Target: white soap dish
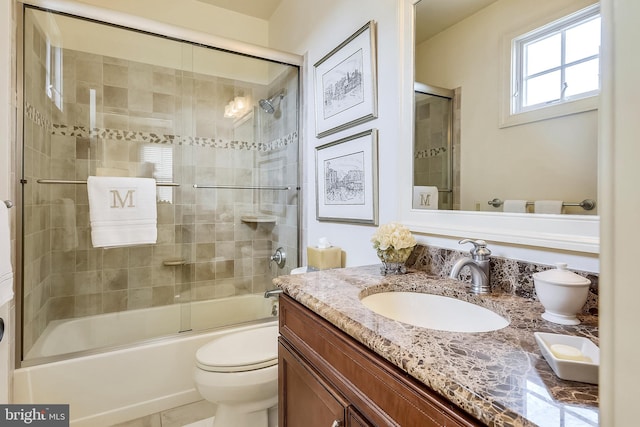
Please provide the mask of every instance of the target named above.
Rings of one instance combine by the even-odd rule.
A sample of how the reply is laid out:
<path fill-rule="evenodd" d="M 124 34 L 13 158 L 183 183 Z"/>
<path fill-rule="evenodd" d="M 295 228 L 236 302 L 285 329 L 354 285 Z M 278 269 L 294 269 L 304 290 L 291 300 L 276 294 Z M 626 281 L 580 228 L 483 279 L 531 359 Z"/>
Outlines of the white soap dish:
<path fill-rule="evenodd" d="M 535 332 L 534 336 L 539 347 L 544 357 L 554 372 L 559 378 L 567 380 L 598 384 L 599 362 L 599 348 L 589 339 L 582 337 L 549 333 Z M 581 352 L 584 360 L 574 360 L 558 357 L 550 348 L 557 344 L 572 347 L 575 352 Z"/>

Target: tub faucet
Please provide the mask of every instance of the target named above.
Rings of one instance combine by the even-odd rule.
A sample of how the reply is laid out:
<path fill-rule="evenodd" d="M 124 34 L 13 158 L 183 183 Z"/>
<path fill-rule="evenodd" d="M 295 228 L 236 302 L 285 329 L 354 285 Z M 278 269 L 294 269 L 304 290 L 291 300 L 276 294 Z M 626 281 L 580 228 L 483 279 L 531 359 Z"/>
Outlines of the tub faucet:
<path fill-rule="evenodd" d="M 265 298 L 276 297 L 283 293 L 283 290 L 279 288 L 274 288 L 276 289 L 273 289 L 265 291 L 264 296 Z"/>
<path fill-rule="evenodd" d="M 471 284 L 470 289 L 472 293 L 479 294 L 490 293 L 490 259 L 491 251 L 486 247 L 487 243 L 483 240 L 464 239 L 459 241 L 459 244 L 473 243 L 474 247 L 470 250 L 471 257 L 463 257 L 457 260 L 453 266 L 449 276 L 451 278 L 457 279 L 461 271 L 465 266 L 469 267 L 471 274 Z"/>

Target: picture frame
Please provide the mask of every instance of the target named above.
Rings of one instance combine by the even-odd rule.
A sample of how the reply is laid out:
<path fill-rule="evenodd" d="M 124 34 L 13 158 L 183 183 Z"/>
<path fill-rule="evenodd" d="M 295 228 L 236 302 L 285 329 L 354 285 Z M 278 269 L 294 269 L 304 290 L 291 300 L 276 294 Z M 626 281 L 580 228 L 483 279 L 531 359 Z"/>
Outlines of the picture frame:
<path fill-rule="evenodd" d="M 377 82 L 376 25 L 375 21 L 370 21 L 346 40 L 314 64 L 314 80 L 316 127 L 316 137 L 322 137 L 373 119 L 377 117 Z"/>
<path fill-rule="evenodd" d="M 316 217 L 318 221 L 328 221 L 378 225 L 378 134 L 377 129 L 371 129 L 316 147 Z"/>

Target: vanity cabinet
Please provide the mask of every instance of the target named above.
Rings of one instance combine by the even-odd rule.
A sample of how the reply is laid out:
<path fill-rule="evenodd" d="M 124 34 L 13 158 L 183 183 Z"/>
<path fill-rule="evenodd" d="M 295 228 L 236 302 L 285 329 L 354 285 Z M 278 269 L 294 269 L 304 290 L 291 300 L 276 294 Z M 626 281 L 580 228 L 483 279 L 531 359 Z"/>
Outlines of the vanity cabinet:
<path fill-rule="evenodd" d="M 409 426 L 477 426 L 482 424 L 392 364 L 365 347 L 324 319 L 283 293 L 280 297 L 279 381 L 279 427 L 317 426 L 330 427 Z"/>

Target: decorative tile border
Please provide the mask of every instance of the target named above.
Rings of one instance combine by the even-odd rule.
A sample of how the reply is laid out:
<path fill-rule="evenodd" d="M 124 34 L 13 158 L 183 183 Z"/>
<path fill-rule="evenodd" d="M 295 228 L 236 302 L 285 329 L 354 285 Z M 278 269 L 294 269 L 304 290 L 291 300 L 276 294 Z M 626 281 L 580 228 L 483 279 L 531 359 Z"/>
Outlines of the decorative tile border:
<path fill-rule="evenodd" d="M 435 157 L 443 153 L 447 153 L 447 147 L 440 147 L 436 148 L 432 148 L 427 150 L 423 150 L 415 152 L 414 157 L 415 159 L 426 158 Z"/>
<path fill-rule="evenodd" d="M 26 102 L 25 103 L 24 107 L 25 113 L 24 111 L 25 116 L 39 126 L 44 127 L 42 128 L 48 129 L 52 128 L 52 122 L 49 120 L 41 113 L 36 109 L 36 107 Z"/>
<path fill-rule="evenodd" d="M 95 128 L 91 129 L 85 126 L 71 126 L 53 123 L 49 120 L 33 106 L 25 102 L 25 116 L 41 127 L 49 129 L 52 135 L 90 138 L 94 137 L 121 141 L 142 142 L 160 144 L 165 144 L 193 146 L 239 150 L 245 150 L 267 152 L 283 148 L 298 141 L 298 134 L 296 130 L 282 137 L 266 143 L 262 143 L 201 137 L 166 134 L 105 128 Z"/>

